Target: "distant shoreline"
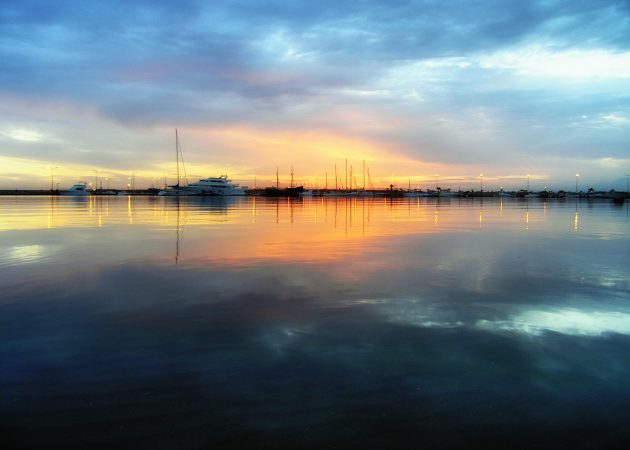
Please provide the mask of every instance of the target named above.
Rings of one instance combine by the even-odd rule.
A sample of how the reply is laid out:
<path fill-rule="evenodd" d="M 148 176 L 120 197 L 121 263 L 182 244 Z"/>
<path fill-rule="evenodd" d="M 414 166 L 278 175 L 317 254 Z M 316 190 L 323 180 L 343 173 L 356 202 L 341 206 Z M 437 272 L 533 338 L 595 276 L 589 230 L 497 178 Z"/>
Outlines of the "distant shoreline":
<path fill-rule="evenodd" d="M 542 191 L 537 193 L 531 192 L 528 196 L 522 195 L 524 191 L 516 192 L 512 191 L 508 192 L 498 191 L 467 191 L 463 192 L 459 192 L 454 196 L 447 196 L 437 195 L 429 198 L 492 198 L 545 199 L 601 199 L 612 200 L 616 202 L 624 202 L 625 199 L 630 198 L 630 193 L 620 191 L 600 192 L 574 193 L 562 194 L 549 191 Z M 15 189 L 11 190 L 0 190 L 0 196 L 62 196 L 61 191 L 54 190 Z M 153 188 L 145 190 L 123 191 L 114 189 L 92 192 L 90 196 L 115 196 L 122 194 L 141 196 L 156 196 L 159 191 Z M 391 197 L 410 198 L 414 198 L 414 195 L 407 195 L 414 191 L 394 190 L 393 191 L 381 190 L 379 196 L 370 196 L 367 198 Z"/>
<path fill-rule="evenodd" d="M 60 196 L 61 194 L 59 190 L 52 190 L 48 189 L 44 190 L 22 189 L 5 190 L 0 190 L 0 196 L 34 196 L 38 195 L 53 196 Z M 128 192 L 112 189 L 110 190 L 97 191 L 90 194 L 90 195 L 101 196 L 112 196 L 116 195 L 120 192 Z M 133 195 L 157 195 L 158 190 L 152 189 L 147 190 L 139 190 L 133 191 Z"/>
<path fill-rule="evenodd" d="M 0 190 L 0 195 L 59 195 L 58 191 L 44 190 L 32 190 L 16 189 L 14 190 Z"/>

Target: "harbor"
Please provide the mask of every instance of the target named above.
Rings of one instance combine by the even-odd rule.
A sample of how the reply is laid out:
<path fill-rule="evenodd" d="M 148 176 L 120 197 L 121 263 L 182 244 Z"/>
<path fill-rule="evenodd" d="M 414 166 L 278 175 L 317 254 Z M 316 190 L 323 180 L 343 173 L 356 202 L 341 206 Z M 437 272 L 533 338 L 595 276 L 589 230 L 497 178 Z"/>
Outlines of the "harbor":
<path fill-rule="evenodd" d="M 256 196 L 279 197 L 361 197 L 420 198 L 510 198 L 568 199 L 572 198 L 593 199 L 605 199 L 622 202 L 630 197 L 629 192 L 619 191 L 600 191 L 590 190 L 586 192 L 546 191 L 535 192 L 519 191 L 475 191 L 425 190 L 382 189 L 362 190 L 337 190 L 317 189 L 307 190 L 302 187 L 286 188 L 242 189 L 227 183 L 227 176 L 203 180 L 198 184 L 192 185 L 183 192 L 169 194 L 167 190 L 161 190 L 154 188 L 130 190 L 100 189 L 86 191 L 85 195 L 110 196 L 130 195 L 135 196 L 181 195 L 190 196 Z M 28 190 L 22 189 L 8 190 L 0 190 L 0 196 L 12 195 L 16 196 L 27 195 L 64 195 L 64 191 L 52 190 Z M 211 184 L 203 185 L 203 182 L 212 183 L 208 180 L 218 180 Z"/>

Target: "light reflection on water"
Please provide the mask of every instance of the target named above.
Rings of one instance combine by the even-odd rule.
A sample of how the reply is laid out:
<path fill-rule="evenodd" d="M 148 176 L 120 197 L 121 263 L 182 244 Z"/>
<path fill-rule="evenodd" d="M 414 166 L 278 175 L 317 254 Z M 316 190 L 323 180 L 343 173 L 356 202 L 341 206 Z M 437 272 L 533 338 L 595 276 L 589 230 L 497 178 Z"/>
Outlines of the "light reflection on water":
<path fill-rule="evenodd" d="M 630 240 L 627 207 L 606 202 L 497 199 L 294 199 L 236 198 L 173 199 L 149 197 L 0 197 L 0 421 L 2 433 L 24 448 L 129 448 L 286 447 L 358 446 L 382 448 L 422 442 L 430 448 L 464 447 L 475 437 L 500 447 L 604 447 L 630 439 L 624 425 L 630 418 L 630 353 Z"/>

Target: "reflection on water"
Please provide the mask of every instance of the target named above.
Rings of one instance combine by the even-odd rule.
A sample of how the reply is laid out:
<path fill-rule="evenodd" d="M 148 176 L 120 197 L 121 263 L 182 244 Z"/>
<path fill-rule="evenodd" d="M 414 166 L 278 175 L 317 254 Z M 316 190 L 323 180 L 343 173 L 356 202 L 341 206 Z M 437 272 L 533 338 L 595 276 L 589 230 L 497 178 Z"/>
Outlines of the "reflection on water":
<path fill-rule="evenodd" d="M 602 335 L 606 333 L 616 333 L 630 335 L 630 314 L 626 312 L 610 311 L 588 311 L 567 308 L 548 311 L 529 310 L 508 320 L 492 321 L 482 320 L 477 324 L 483 328 L 522 332 L 540 335 L 545 332 L 552 331 L 558 333 L 573 335 Z"/>
<path fill-rule="evenodd" d="M 487 447 L 602 448 L 628 443 L 630 435 L 625 426 L 630 418 L 630 301 L 630 239 L 627 207 L 606 202 L 499 199 L 437 199 L 319 198 L 314 199 L 103 197 L 0 197 L 0 432 L 16 448 L 250 448 L 395 447 L 462 448 L 477 440 Z"/>

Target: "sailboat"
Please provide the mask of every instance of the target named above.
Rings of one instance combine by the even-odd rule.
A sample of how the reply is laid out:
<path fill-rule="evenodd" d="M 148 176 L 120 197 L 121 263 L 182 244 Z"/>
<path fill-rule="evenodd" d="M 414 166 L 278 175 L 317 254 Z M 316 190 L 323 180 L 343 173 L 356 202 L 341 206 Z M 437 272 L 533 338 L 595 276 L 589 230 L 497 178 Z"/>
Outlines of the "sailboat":
<path fill-rule="evenodd" d="M 185 167 L 181 150 L 178 137 L 178 131 L 179 130 L 175 129 L 176 145 L 176 161 L 177 183 L 174 185 L 169 186 L 164 190 L 159 191 L 158 196 L 190 196 L 197 195 L 196 191 L 192 190 L 187 186 L 180 186 L 180 160 L 181 158 L 181 163 L 184 173 L 184 180 L 186 180 L 186 174 Z"/>
<path fill-rule="evenodd" d="M 269 197 L 298 197 L 304 190 L 303 186 L 294 186 L 293 172 L 293 168 L 291 168 L 291 183 L 290 187 L 286 187 L 281 189 L 279 186 L 279 179 L 278 168 L 276 171 L 276 187 L 268 187 L 263 190 L 262 195 Z"/>

